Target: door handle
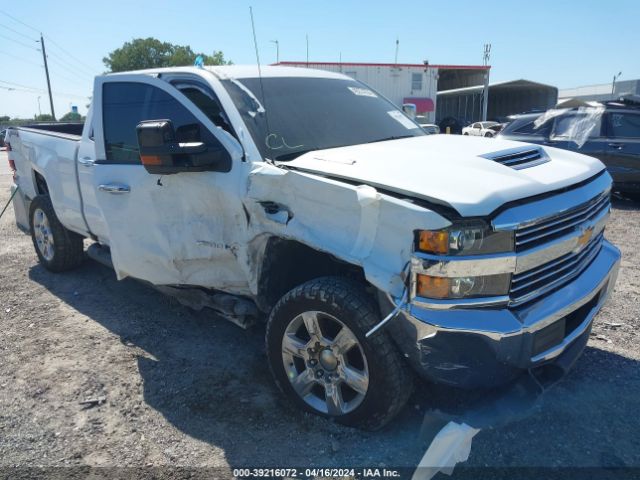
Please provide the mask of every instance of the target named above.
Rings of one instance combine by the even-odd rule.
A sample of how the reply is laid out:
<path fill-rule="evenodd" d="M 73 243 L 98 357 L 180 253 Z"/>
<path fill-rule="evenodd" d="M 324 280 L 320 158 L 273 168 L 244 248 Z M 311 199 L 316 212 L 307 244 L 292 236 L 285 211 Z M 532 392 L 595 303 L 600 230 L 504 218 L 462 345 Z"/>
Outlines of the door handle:
<path fill-rule="evenodd" d="M 80 164 L 86 167 L 92 167 L 94 164 L 94 160 L 90 157 L 83 157 L 78 160 L 78 161 Z"/>
<path fill-rule="evenodd" d="M 97 188 L 102 191 L 113 194 L 122 194 L 130 192 L 130 187 L 126 185 L 120 184 L 102 184 Z"/>
<path fill-rule="evenodd" d="M 624 144 L 620 143 L 609 143 L 608 146 L 613 148 L 617 150 L 621 150 L 624 148 Z"/>

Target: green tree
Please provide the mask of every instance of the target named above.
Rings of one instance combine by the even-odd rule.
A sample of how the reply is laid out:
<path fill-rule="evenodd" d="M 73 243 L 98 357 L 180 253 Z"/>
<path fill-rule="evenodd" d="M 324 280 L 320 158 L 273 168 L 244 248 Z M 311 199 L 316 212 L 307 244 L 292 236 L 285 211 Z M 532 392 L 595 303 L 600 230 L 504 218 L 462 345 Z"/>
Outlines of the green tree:
<path fill-rule="evenodd" d="M 60 118 L 60 121 L 69 122 L 74 122 L 81 121 L 82 119 L 81 115 L 78 113 L 73 112 L 69 112 Z"/>
<path fill-rule="evenodd" d="M 195 53 L 190 46 L 176 45 L 150 37 L 145 39 L 139 38 L 126 43 L 121 47 L 109 53 L 107 57 L 103 57 L 103 62 L 110 72 L 117 72 L 142 69 L 193 65 L 197 56 L 201 55 L 204 59 L 204 65 L 218 65 L 231 64 L 232 62 L 225 60 L 222 51 L 213 51 L 212 56 L 201 53 Z"/>
<path fill-rule="evenodd" d="M 8 116 L 0 116 L 0 122 L 6 122 L 10 121 L 10 117 Z"/>
<path fill-rule="evenodd" d="M 49 122 L 54 121 L 54 119 L 52 115 L 48 114 L 43 114 L 39 115 L 35 115 L 34 117 L 34 121 L 41 122 Z"/>

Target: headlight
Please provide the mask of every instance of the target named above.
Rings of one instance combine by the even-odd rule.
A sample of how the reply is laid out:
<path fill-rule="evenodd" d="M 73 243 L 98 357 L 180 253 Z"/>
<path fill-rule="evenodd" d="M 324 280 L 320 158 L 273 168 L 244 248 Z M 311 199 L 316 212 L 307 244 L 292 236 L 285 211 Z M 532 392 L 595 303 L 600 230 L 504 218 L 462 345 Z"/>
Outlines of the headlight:
<path fill-rule="evenodd" d="M 483 222 L 455 224 L 446 229 L 434 231 L 426 230 L 417 232 L 416 249 L 422 252 L 443 255 L 477 255 L 512 251 L 514 247 L 513 233 L 509 231 L 494 231 L 490 226 Z"/>
<path fill-rule="evenodd" d="M 447 299 L 499 296 L 507 295 L 509 290 L 511 274 L 501 274 L 473 277 L 440 277 L 421 274 L 416 274 L 415 294 L 421 297 L 441 299 Z"/>

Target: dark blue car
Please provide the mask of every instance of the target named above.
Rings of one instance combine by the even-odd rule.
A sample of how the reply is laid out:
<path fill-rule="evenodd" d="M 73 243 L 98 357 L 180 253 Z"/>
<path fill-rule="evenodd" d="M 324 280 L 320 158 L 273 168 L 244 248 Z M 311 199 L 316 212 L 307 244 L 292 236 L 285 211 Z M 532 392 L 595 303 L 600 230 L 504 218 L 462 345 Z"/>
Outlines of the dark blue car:
<path fill-rule="evenodd" d="M 640 101 L 636 99 L 624 99 L 595 106 L 560 110 L 550 114 L 535 113 L 518 115 L 510 117 L 510 123 L 499 133 L 498 137 L 513 140 L 541 144 L 574 151 L 598 158 L 605 164 L 614 181 L 614 189 L 626 196 L 640 201 Z M 535 121 L 543 115 L 550 117 L 542 123 Z"/>

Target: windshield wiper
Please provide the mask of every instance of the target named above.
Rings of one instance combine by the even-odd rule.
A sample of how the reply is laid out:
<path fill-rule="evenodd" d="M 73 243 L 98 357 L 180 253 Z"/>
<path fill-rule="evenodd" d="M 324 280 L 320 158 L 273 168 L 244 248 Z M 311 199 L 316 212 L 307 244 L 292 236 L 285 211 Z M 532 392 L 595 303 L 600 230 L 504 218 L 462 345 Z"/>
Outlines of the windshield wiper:
<path fill-rule="evenodd" d="M 403 135 L 399 136 L 393 136 L 385 138 L 375 140 L 367 142 L 365 143 L 374 143 L 386 141 L 401 139 L 410 138 L 415 137 L 415 135 Z"/>
<path fill-rule="evenodd" d="M 298 150 L 298 151 L 286 153 L 279 155 L 274 157 L 274 160 L 279 161 L 289 161 L 294 159 L 306 153 L 317 150 L 317 148 L 310 148 L 308 149 Z"/>

